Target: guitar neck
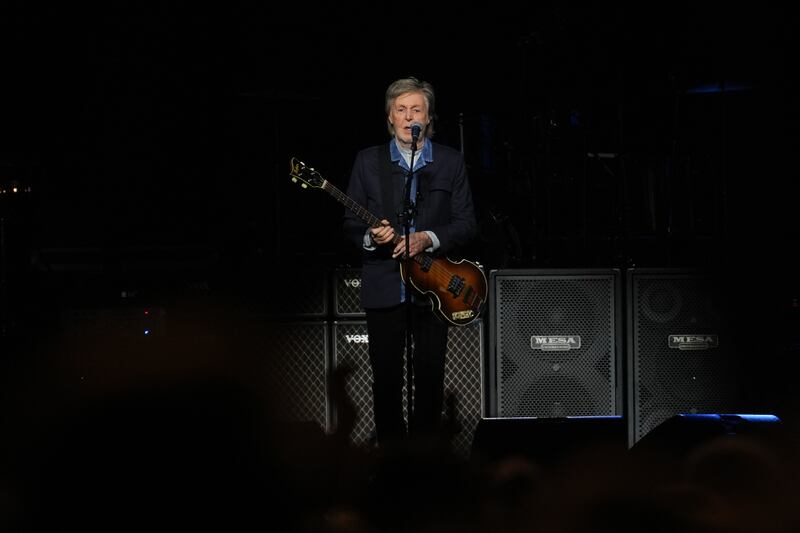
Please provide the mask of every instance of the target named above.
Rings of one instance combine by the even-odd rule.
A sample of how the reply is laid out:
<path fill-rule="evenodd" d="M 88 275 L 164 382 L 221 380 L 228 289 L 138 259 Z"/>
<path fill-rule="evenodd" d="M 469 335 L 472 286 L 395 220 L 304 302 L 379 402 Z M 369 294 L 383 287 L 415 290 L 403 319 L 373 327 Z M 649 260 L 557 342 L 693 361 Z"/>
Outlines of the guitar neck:
<path fill-rule="evenodd" d="M 381 220 L 348 196 L 343 192 L 328 181 L 326 179 L 321 188 L 326 191 L 372 228 L 376 228 L 381 226 Z M 392 242 L 395 244 L 402 238 L 396 234 Z"/>
<path fill-rule="evenodd" d="M 322 188 L 346 207 L 371 227 L 380 227 L 380 219 L 379 219 L 363 207 L 353 200 L 343 192 L 328 181 L 327 180 L 323 183 Z"/>

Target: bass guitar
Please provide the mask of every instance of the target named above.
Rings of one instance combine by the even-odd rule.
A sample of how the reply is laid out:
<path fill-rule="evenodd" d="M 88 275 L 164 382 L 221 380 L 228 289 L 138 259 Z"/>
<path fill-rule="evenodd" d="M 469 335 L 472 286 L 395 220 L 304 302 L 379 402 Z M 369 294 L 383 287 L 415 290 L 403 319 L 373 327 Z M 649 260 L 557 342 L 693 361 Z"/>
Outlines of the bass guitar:
<path fill-rule="evenodd" d="M 478 319 L 485 305 L 487 297 L 487 280 L 482 268 L 476 263 L 464 259 L 454 260 L 425 253 L 421 253 L 414 256 L 411 261 L 400 261 L 400 269 L 402 280 L 420 294 L 429 298 L 434 312 L 447 323 L 458 326 L 468 325 Z M 324 178 L 315 170 L 296 158 L 290 160 L 290 175 L 293 182 L 299 182 L 302 188 L 312 187 L 324 190 L 373 228 L 380 227 L 380 219 L 368 211 Z M 402 238 L 397 234 L 394 240 L 395 244 Z"/>

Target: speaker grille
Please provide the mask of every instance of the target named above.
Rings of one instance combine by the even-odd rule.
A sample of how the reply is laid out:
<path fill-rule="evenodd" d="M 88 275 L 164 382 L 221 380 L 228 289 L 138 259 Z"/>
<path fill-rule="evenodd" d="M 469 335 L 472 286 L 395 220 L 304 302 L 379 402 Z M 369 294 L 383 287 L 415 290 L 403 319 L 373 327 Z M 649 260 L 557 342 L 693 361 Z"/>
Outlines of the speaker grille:
<path fill-rule="evenodd" d="M 482 393 L 481 395 L 483 348 L 483 323 L 477 322 L 468 326 L 449 328 L 445 370 L 444 388 L 446 393 L 451 392 L 456 396 L 457 417 L 462 429 L 453 439 L 454 450 L 465 457 L 469 454 L 475 430 L 481 417 Z M 372 398 L 372 371 L 369 363 L 367 327 L 365 321 L 339 322 L 334 324 L 334 365 L 350 365 L 352 372 L 345 388 L 357 411 L 357 419 L 350 440 L 358 446 L 374 441 L 374 416 Z M 403 399 L 405 404 L 406 393 L 404 385 Z"/>
<path fill-rule="evenodd" d="M 480 321 L 467 326 L 455 327 L 449 327 L 448 349 L 445 370 L 445 393 L 452 392 L 456 398 L 456 414 L 462 430 L 454 437 L 453 443 L 455 451 L 464 457 L 470 453 L 475 432 L 482 415 L 482 374 L 481 370 L 483 365 L 483 325 Z"/>
<path fill-rule="evenodd" d="M 629 275 L 629 338 L 631 353 L 630 362 L 632 369 L 629 385 L 632 417 L 632 437 L 633 443 L 673 415 L 684 413 L 716 413 L 733 411 L 736 394 L 736 363 L 730 345 L 727 326 L 718 296 L 713 289 L 712 281 L 702 274 L 654 273 L 638 273 L 631 271 Z"/>
<path fill-rule="evenodd" d="M 618 307 L 618 272 L 591 273 L 584 271 L 512 271 L 494 271 L 491 285 L 494 328 L 494 395 L 496 415 L 502 417 L 536 416 L 545 417 L 615 415 L 620 410 L 617 386 L 617 333 L 619 325 L 616 315 Z"/>
<path fill-rule="evenodd" d="M 329 410 L 326 387 L 327 379 L 328 328 L 326 322 L 308 322 L 306 323 L 270 323 L 265 326 L 256 348 L 263 358 L 263 383 L 273 410 L 277 418 L 292 422 L 316 422 L 325 432 L 329 430 Z"/>
<path fill-rule="evenodd" d="M 366 315 L 360 303 L 361 270 L 357 268 L 344 268 L 335 270 L 334 275 L 334 307 L 335 315 L 341 318 L 362 317 Z"/>
<path fill-rule="evenodd" d="M 352 442 L 357 445 L 363 445 L 374 439 L 374 417 L 372 397 L 372 373 L 369 361 L 367 328 L 366 321 L 334 322 L 334 340 L 333 363 L 336 367 L 347 366 L 352 369 L 345 387 L 350 401 L 353 403 L 357 415 L 355 426 L 350 436 Z"/>

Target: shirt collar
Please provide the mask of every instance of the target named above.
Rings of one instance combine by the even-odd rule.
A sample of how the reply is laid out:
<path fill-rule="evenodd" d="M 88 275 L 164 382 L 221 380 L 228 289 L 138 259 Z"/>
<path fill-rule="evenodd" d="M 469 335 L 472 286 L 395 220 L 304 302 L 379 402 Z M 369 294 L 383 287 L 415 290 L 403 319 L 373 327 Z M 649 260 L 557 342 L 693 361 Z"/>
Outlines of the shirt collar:
<path fill-rule="evenodd" d="M 423 147 L 419 154 L 417 163 L 414 170 L 433 162 L 433 151 L 431 139 L 425 139 Z M 392 163 L 398 163 L 408 170 L 405 160 L 402 156 L 396 138 L 392 138 L 390 142 L 390 152 Z"/>

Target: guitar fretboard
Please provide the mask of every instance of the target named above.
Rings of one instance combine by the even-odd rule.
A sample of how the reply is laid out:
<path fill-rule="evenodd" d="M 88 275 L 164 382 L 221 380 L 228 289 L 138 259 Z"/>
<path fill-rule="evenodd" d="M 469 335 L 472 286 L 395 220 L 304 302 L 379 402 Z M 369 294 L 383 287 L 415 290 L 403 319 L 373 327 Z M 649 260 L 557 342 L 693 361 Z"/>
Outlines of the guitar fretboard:
<path fill-rule="evenodd" d="M 381 220 L 370 212 L 328 181 L 324 180 L 321 188 L 330 194 L 372 228 L 376 228 L 381 226 Z M 402 238 L 396 234 L 392 242 L 396 244 Z M 415 256 L 413 259 L 418 262 L 420 262 L 419 256 Z"/>
<path fill-rule="evenodd" d="M 350 210 L 371 227 L 378 227 L 381 225 L 379 219 L 340 190 L 328 181 L 326 180 L 323 184 L 322 188 Z"/>

